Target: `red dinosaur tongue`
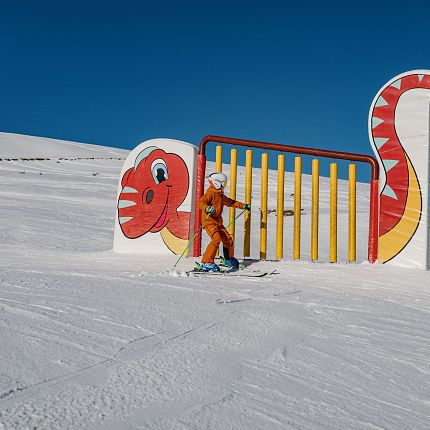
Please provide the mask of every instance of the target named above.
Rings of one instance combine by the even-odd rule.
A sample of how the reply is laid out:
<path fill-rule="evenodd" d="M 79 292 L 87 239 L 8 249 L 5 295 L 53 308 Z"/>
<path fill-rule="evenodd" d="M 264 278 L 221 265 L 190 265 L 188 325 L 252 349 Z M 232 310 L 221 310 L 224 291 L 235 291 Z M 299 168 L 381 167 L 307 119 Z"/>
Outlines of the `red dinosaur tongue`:
<path fill-rule="evenodd" d="M 157 228 L 161 226 L 162 226 L 165 221 L 167 214 L 167 204 L 166 204 L 161 215 L 159 219 L 155 225 L 154 227 Z"/>

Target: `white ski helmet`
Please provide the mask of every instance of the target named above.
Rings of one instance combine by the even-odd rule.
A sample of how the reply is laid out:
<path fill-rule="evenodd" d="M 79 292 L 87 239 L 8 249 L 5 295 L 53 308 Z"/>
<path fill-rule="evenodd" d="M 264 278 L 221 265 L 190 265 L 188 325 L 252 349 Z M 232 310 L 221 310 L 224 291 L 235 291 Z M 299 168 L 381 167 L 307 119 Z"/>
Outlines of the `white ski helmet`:
<path fill-rule="evenodd" d="M 217 172 L 213 173 L 208 176 L 209 184 L 218 190 L 226 186 L 227 180 L 227 179 L 226 175 L 220 172 Z"/>

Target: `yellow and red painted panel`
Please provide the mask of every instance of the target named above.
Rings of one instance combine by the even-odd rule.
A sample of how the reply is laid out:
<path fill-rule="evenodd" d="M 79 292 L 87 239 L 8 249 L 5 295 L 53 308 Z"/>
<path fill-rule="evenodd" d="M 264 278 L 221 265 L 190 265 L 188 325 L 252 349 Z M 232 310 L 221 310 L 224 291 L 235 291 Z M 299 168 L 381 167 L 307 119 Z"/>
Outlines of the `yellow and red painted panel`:
<path fill-rule="evenodd" d="M 430 70 L 417 70 L 397 76 L 383 86 L 374 99 L 369 114 L 369 135 L 373 149 L 379 160 L 382 176 L 380 192 L 379 242 L 378 260 L 382 263 L 390 262 L 403 266 L 428 268 L 428 191 L 429 169 L 429 126 L 430 88 Z"/>
<path fill-rule="evenodd" d="M 117 196 L 117 208 L 114 238 L 114 250 L 118 252 L 163 254 L 168 253 L 180 254 L 185 248 L 192 229 L 192 209 L 194 200 L 195 182 L 195 168 L 197 157 L 197 148 L 193 145 L 183 142 L 170 139 L 152 139 L 141 144 L 130 153 L 125 162 L 121 173 Z"/>

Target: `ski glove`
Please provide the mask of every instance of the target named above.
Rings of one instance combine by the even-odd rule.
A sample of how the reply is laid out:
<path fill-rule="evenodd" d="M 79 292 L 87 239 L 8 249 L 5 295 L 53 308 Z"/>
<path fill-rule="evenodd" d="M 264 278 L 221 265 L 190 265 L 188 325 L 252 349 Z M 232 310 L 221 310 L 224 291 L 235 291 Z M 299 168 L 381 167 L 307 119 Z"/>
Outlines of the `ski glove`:
<path fill-rule="evenodd" d="M 216 208 L 213 206 L 207 206 L 205 209 L 206 214 L 211 215 L 215 213 L 216 212 Z"/>
<path fill-rule="evenodd" d="M 249 204 L 245 204 L 244 207 L 245 210 L 250 211 L 251 209 L 251 205 Z"/>

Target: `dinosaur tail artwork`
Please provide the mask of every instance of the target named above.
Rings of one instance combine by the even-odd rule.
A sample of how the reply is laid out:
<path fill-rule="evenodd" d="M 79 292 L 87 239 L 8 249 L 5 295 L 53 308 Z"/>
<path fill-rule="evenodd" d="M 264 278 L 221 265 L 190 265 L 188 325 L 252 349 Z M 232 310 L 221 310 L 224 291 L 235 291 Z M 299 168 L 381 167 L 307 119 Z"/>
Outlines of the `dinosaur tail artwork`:
<path fill-rule="evenodd" d="M 390 262 L 403 266 L 428 268 L 428 229 L 427 225 L 428 209 L 429 146 L 430 71 L 420 70 L 402 74 L 389 81 L 377 94 L 371 106 L 369 114 L 369 135 L 372 147 L 379 161 L 382 173 L 380 195 L 379 248 L 379 262 L 384 263 Z"/>

